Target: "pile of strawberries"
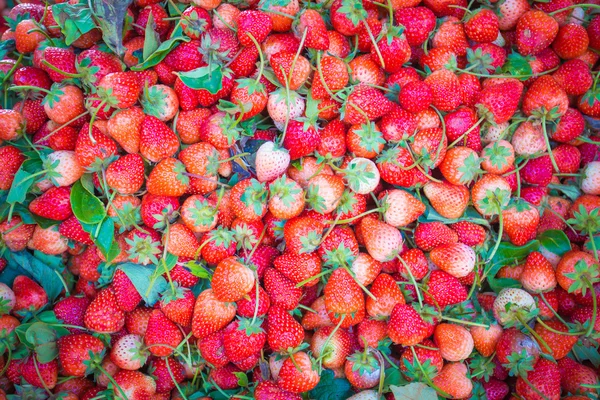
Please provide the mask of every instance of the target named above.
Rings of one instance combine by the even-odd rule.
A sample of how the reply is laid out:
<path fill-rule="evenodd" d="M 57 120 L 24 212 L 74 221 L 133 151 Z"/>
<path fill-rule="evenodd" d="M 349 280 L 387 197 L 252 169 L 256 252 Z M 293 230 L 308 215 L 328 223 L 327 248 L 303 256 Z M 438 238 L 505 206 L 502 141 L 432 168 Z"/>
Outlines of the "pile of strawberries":
<path fill-rule="evenodd" d="M 120 399 L 397 400 L 474 399 L 575 400 L 596 399 L 600 388 L 600 320 L 597 296 L 600 292 L 600 5 L 572 0 L 327 0 L 314 2 L 294 0 L 28 0 L 6 4 L 0 34 L 0 399 Z"/>

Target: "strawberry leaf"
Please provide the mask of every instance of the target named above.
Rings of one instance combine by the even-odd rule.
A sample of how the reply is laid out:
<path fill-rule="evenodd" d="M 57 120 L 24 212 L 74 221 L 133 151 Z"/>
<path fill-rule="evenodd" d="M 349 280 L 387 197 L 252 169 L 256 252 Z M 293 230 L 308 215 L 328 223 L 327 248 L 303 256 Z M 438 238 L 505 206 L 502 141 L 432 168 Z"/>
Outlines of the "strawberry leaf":
<path fill-rule="evenodd" d="M 143 51 L 142 59 L 146 60 L 152 54 L 157 50 L 160 44 L 160 39 L 158 34 L 155 29 L 156 25 L 154 21 L 153 13 L 149 13 L 148 19 L 145 31 Z"/>
<path fill-rule="evenodd" d="M 52 12 L 55 19 L 65 37 L 65 44 L 70 45 L 78 39 L 84 34 L 96 28 L 97 27 L 93 19 L 92 14 L 87 2 L 82 2 L 75 4 L 71 4 L 68 2 L 52 5 Z"/>
<path fill-rule="evenodd" d="M 353 394 L 350 383 L 345 379 L 339 378 L 335 378 L 334 374 L 330 369 L 326 369 L 322 372 L 319 384 L 314 389 L 309 392 L 310 398 L 325 400 L 341 400 L 349 398 Z"/>
<path fill-rule="evenodd" d="M 125 53 L 125 49 L 123 45 L 123 37 L 124 27 L 127 15 L 127 9 L 133 0 L 92 0 L 91 4 L 94 16 L 99 23 L 102 30 L 104 41 L 113 52 L 119 56 L 121 56 Z"/>
<path fill-rule="evenodd" d="M 203 89 L 207 90 L 209 93 L 214 94 L 221 90 L 223 77 L 221 66 L 217 64 L 211 64 L 211 65 L 202 67 L 186 72 L 177 73 L 177 74 L 184 84 L 189 87 L 196 90 Z"/>
<path fill-rule="evenodd" d="M 103 202 L 85 188 L 79 180 L 72 187 L 70 198 L 73 211 L 74 214 L 80 222 L 91 225 L 101 223 L 106 215 L 106 213 Z"/>
<path fill-rule="evenodd" d="M 6 269 L 0 275 L 0 281 L 12 285 L 12 281 L 16 275 L 12 276 L 9 270 L 13 269 L 19 275 L 26 275 L 39 283 L 47 293 L 49 301 L 55 300 L 64 288 L 60 275 L 65 266 L 61 262 L 60 269 L 56 269 L 43 260 L 26 251 L 19 252 L 10 252 L 5 255 L 8 262 Z M 6 273 L 8 279 L 4 278 Z"/>
<path fill-rule="evenodd" d="M 394 396 L 395 400 L 437 400 L 438 398 L 436 391 L 431 387 L 423 383 L 419 382 L 414 382 L 404 386 L 390 386 L 390 389 Z"/>
<path fill-rule="evenodd" d="M 168 285 L 167 281 L 161 275 L 153 277 L 153 269 L 138 264 L 130 263 L 124 263 L 118 267 L 125 273 L 147 305 L 152 306 L 159 300 L 160 294 L 166 290 Z"/>
<path fill-rule="evenodd" d="M 568 238 L 564 232 L 560 230 L 547 230 L 541 234 L 538 238 L 542 247 L 555 254 L 561 256 L 567 252 L 571 250 L 571 244 Z"/>
<path fill-rule="evenodd" d="M 520 80 L 524 81 L 528 79 L 532 76 L 533 72 L 529 60 L 515 51 L 507 56 L 506 62 L 504 64 L 502 68 L 502 72 L 512 75 L 516 77 Z"/>
<path fill-rule="evenodd" d="M 140 71 L 148 69 L 158 64 L 177 46 L 179 42 L 189 42 L 191 39 L 188 37 L 173 34 L 170 39 L 167 40 L 160 44 L 160 46 L 142 63 L 138 65 L 131 68 L 134 71 Z"/>

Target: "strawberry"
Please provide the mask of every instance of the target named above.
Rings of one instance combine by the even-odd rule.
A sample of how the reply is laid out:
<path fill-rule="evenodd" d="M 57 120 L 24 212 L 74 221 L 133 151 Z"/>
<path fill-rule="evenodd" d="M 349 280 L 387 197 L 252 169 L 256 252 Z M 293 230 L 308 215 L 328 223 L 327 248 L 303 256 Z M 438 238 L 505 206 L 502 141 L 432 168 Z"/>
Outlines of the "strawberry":
<path fill-rule="evenodd" d="M 452 231 L 449 227 L 440 222 L 420 223 L 416 228 L 413 235 L 414 236 L 415 244 L 424 251 L 432 251 L 434 248 L 455 243 L 458 241 L 458 237 L 456 233 Z"/>
<path fill-rule="evenodd" d="M 312 153 L 320 145 L 320 137 L 318 132 L 311 122 L 303 122 L 297 119 L 298 120 L 289 120 L 282 145 L 289 153 L 291 160 L 295 160 Z"/>
<path fill-rule="evenodd" d="M 440 323 L 435 329 L 433 338 L 439 349 L 440 353 L 444 360 L 452 362 L 464 360 L 470 355 L 473 350 L 474 346 L 473 338 L 468 330 L 462 326 L 454 324 L 444 323 Z"/>
<path fill-rule="evenodd" d="M 525 376 L 517 378 L 516 389 L 517 394 L 527 398 L 542 398 L 538 393 L 550 399 L 559 399 L 561 394 L 560 375 L 559 369 L 555 362 L 540 358 L 533 367 L 533 370 L 527 372 Z"/>
<path fill-rule="evenodd" d="M 476 97 L 476 107 L 480 116 L 484 117 L 490 122 L 497 124 L 501 124 L 510 120 L 517 110 L 523 89 L 523 84 L 516 79 L 509 78 L 490 85 L 486 85 L 482 91 Z"/>
<path fill-rule="evenodd" d="M 405 35 L 402 34 L 400 29 L 394 26 L 387 26 L 387 32 L 376 42 L 376 46 L 373 46 L 370 51 L 372 59 L 382 67 L 387 73 L 394 73 L 400 71 L 405 63 L 408 62 L 411 56 L 411 49 Z"/>
<path fill-rule="evenodd" d="M 419 343 L 433 333 L 434 325 L 428 321 L 429 317 L 420 315 L 412 305 L 404 304 L 397 304 L 392 311 L 390 318 L 388 322 L 387 331 L 388 335 L 393 342 L 405 346 L 410 346 Z"/>
<path fill-rule="evenodd" d="M 317 10 L 307 9 L 302 11 L 298 19 L 298 23 L 294 27 L 294 33 L 297 38 L 300 38 L 304 35 L 306 35 L 305 42 L 306 47 L 318 50 L 327 50 L 330 42 L 326 26 L 322 16 Z"/>
<path fill-rule="evenodd" d="M 17 138 L 22 131 L 21 130 L 25 123 L 22 114 L 14 110 L 8 109 L 2 109 L 0 112 L 0 139 L 5 140 L 12 140 Z"/>
<path fill-rule="evenodd" d="M 241 114 L 243 121 L 247 120 L 262 112 L 266 107 L 268 100 L 268 93 L 262 81 L 257 83 L 254 79 L 246 78 L 236 80 L 231 91 L 230 102 L 236 105 L 236 114 L 235 118 L 238 118 L 238 114 Z"/>
<path fill-rule="evenodd" d="M 579 363 L 568 357 L 565 357 L 558 360 L 558 364 L 561 380 L 561 387 L 566 391 L 570 393 L 593 393 L 594 389 L 590 387 L 591 386 L 597 385 L 598 377 L 595 371 L 591 368 L 585 365 Z M 571 399 L 576 399 L 576 396 L 571 396 Z M 583 384 L 587 384 L 588 386 L 583 386 Z M 581 396 L 582 399 L 587 396 Z"/>
<path fill-rule="evenodd" d="M 423 111 L 429 108 L 433 99 L 433 93 L 428 84 L 422 81 L 413 81 L 406 84 L 402 89 L 399 96 L 400 105 L 406 110 L 412 113 Z"/>
<path fill-rule="evenodd" d="M 527 313 L 536 308 L 535 301 L 532 296 L 523 289 L 513 288 L 506 288 L 501 290 L 496 299 L 494 300 L 493 307 L 494 316 L 501 325 L 505 325 L 516 319 L 519 313 Z"/>
<path fill-rule="evenodd" d="M 173 352 L 173 348 L 177 348 L 183 339 L 183 335 L 177 326 L 160 310 L 154 310 L 149 318 L 146 332 L 144 336 L 144 343 L 150 353 L 158 357 L 165 357 L 171 355 Z"/>
<path fill-rule="evenodd" d="M 60 221 L 64 221 L 73 215 L 70 202 L 71 187 L 53 187 L 32 201 L 29 206 L 29 210 L 33 213 L 42 217 Z"/>
<path fill-rule="evenodd" d="M 40 32 L 34 20 L 28 19 L 24 19 L 17 24 L 14 32 L 15 36 L 16 48 L 19 53 L 30 53 L 34 51 L 40 42 L 42 42 L 45 38 L 44 34 Z"/>
<path fill-rule="evenodd" d="M 324 288 L 325 306 L 330 317 L 334 323 L 341 319 L 341 327 L 348 327 L 357 324 L 364 317 L 365 309 L 365 303 L 364 296 L 360 287 L 345 269 L 335 269 Z"/>
<path fill-rule="evenodd" d="M 389 317 L 396 304 L 404 304 L 405 300 L 403 295 L 395 281 L 390 275 L 381 273 L 373 282 L 370 291 L 377 300 L 367 296 L 366 303 L 366 308 L 367 312 L 371 317 L 379 319 L 380 318 Z"/>
<path fill-rule="evenodd" d="M 269 15 L 260 11 L 252 10 L 247 10 L 240 13 L 237 19 L 238 28 L 237 33 L 239 42 L 244 46 L 253 46 L 254 44 L 252 37 L 258 43 L 262 43 L 269 34 L 273 27 L 273 23 Z"/>
<path fill-rule="evenodd" d="M 26 122 L 25 131 L 31 134 L 37 132 L 44 124 L 48 119 L 43 106 L 41 100 L 24 100 L 23 102 L 19 102 L 14 105 L 14 109 L 19 111 L 22 115 Z"/>
<path fill-rule="evenodd" d="M 225 354 L 230 361 L 235 362 L 241 361 L 261 351 L 267 339 L 267 335 L 261 327 L 261 320 L 251 321 L 253 320 L 243 318 L 229 324 L 223 331 L 223 345 Z"/>
<path fill-rule="evenodd" d="M 552 44 L 552 48 L 561 59 L 574 59 L 584 54 L 588 48 L 589 40 L 588 33 L 584 27 L 574 23 L 569 23 L 560 27 L 556 36 Z"/>
<path fill-rule="evenodd" d="M 267 182 L 279 177 L 287 170 L 290 162 L 290 154 L 286 150 L 279 148 L 273 141 L 268 141 L 260 146 L 256 154 L 256 174 L 259 182 Z"/>
<path fill-rule="evenodd" d="M 225 303 L 218 300 L 214 294 L 212 289 L 207 289 L 200 294 L 196 300 L 192 321 L 192 333 L 198 338 L 202 338 L 225 327 L 235 316 L 235 306 L 230 303 Z"/>
<path fill-rule="evenodd" d="M 454 243 L 436 247 L 431 251 L 430 256 L 433 263 L 446 272 L 458 278 L 466 276 L 474 269 L 476 258 L 475 252 L 468 246 L 462 243 Z"/>
<path fill-rule="evenodd" d="M 558 85 L 562 87 L 568 95 L 583 95 L 589 90 L 593 83 L 593 79 L 588 65 L 583 61 L 579 59 L 572 59 L 574 60 L 569 60 L 559 66 L 558 70 L 552 75 L 558 84 Z"/>
<path fill-rule="evenodd" d="M 338 205 L 344 191 L 344 184 L 341 177 L 334 175 L 328 175 L 322 174 L 311 178 L 306 189 L 307 197 L 307 202 L 311 207 L 312 209 L 321 214 L 327 214 L 333 211 Z"/>
<path fill-rule="evenodd" d="M 142 299 L 136 288 L 123 270 L 117 269 L 113 277 L 112 286 L 117 303 L 119 305 L 120 309 L 126 312 L 130 312 L 134 310 Z"/>
<path fill-rule="evenodd" d="M 161 229 L 165 226 L 167 221 L 171 221 L 173 219 L 173 215 L 179 208 L 179 198 L 172 196 L 162 196 L 154 195 L 147 193 L 142 199 L 141 207 L 140 211 L 142 220 L 146 226 L 156 229 Z"/>
<path fill-rule="evenodd" d="M 150 174 L 146 183 L 147 189 L 150 194 L 160 196 L 168 196 L 177 197 L 182 195 L 187 191 L 189 184 L 189 178 L 186 174 L 184 164 L 175 158 L 165 158 L 156 165 Z"/>
<path fill-rule="evenodd" d="M 349 83 L 349 76 L 345 63 L 339 59 L 331 56 L 325 56 L 320 60 L 320 64 L 318 65 L 319 71 L 313 80 L 311 89 L 311 93 L 314 99 L 324 99 L 328 97 L 330 93 L 335 93 L 344 88 Z"/>
<path fill-rule="evenodd" d="M 321 260 L 315 253 L 303 254 L 284 253 L 284 254 L 274 259 L 274 267 L 295 284 L 305 281 L 321 272 Z M 317 284 L 319 280 L 315 279 L 305 283 L 305 286 L 312 286 Z"/>
<path fill-rule="evenodd" d="M 402 246 L 403 241 L 401 233 L 395 228 L 385 223 L 372 218 L 367 218 L 362 220 L 361 227 L 366 248 L 371 256 L 376 260 L 382 262 L 389 261 L 395 258 Z"/>
<path fill-rule="evenodd" d="M 553 77 L 548 75 L 538 77 L 529 88 L 523 99 L 522 108 L 523 113 L 527 116 L 543 117 L 549 119 L 555 119 L 565 114 L 568 108 L 569 102 L 566 92 L 561 88 Z"/>
<path fill-rule="evenodd" d="M 113 139 L 128 153 L 136 153 L 139 151 L 140 141 L 140 134 L 142 127 L 142 123 L 145 119 L 144 114 L 140 108 L 136 107 L 132 107 L 121 111 L 120 111 L 112 115 L 107 124 L 107 134 Z"/>
<path fill-rule="evenodd" d="M 177 359 L 171 358 L 159 358 L 153 357 L 149 364 L 149 373 L 151 373 L 151 377 L 156 381 L 156 390 L 157 394 L 161 394 L 170 393 L 175 387 L 186 379 L 186 372 L 184 367 Z"/>
<path fill-rule="evenodd" d="M 156 382 L 149 376 L 137 371 L 121 370 L 115 374 L 114 378 L 113 378 L 117 386 L 112 389 L 116 399 L 141 400 L 150 398 L 156 393 Z"/>
<path fill-rule="evenodd" d="M 517 47 L 520 54 L 525 55 L 535 54 L 548 47 L 555 38 L 559 30 L 558 24 L 554 18 L 547 14 L 541 11 L 534 10 L 525 12 L 519 19 L 516 28 L 516 36 Z"/>
<path fill-rule="evenodd" d="M 12 289 L 14 293 L 15 301 L 14 299 L 13 313 L 17 313 L 22 316 L 28 312 L 36 312 L 48 303 L 48 297 L 44 289 L 33 280 L 24 275 L 18 275 L 14 280 Z"/>
<path fill-rule="evenodd" d="M 150 308 L 140 306 L 135 309 L 131 312 L 126 315 L 125 327 L 129 333 L 134 334 L 141 336 L 145 335 L 147 329 L 147 325 L 152 309 Z"/>
<path fill-rule="evenodd" d="M 371 57 L 369 53 L 368 55 L 361 55 L 356 57 L 347 64 L 350 68 L 351 78 L 356 81 L 363 84 L 380 85 L 384 83 L 385 79 L 385 75 L 383 69 L 376 64 Z"/>
<path fill-rule="evenodd" d="M 198 108 L 188 111 L 181 111 L 177 119 L 175 128 L 179 135 L 183 144 L 192 144 L 200 142 L 200 128 L 204 119 L 208 117 L 210 113 L 207 109 Z"/>
<path fill-rule="evenodd" d="M 84 105 L 84 94 L 77 86 L 71 85 L 66 85 L 62 86 L 54 84 L 49 92 L 42 102 L 45 111 L 49 119 L 60 125 L 63 125 L 75 119 L 86 111 Z"/>
<path fill-rule="evenodd" d="M 285 310 L 280 307 L 275 305 L 271 306 L 267 315 L 267 340 L 270 348 L 276 352 L 281 352 L 298 346 L 304 341 L 304 330 L 300 324 Z"/>
<path fill-rule="evenodd" d="M 101 333 L 112 333 L 117 332 L 123 328 L 125 321 L 125 314 L 118 305 L 114 290 L 110 287 L 101 290 L 88 306 L 85 313 L 84 319 L 85 327 L 93 331 Z"/>
<path fill-rule="evenodd" d="M 54 312 L 57 318 L 66 324 L 70 325 L 83 327 L 84 323 L 84 314 L 90 302 L 89 298 L 76 296 L 70 296 L 62 299 L 54 305 Z M 79 329 L 69 327 L 68 330 L 72 333 L 78 333 Z"/>
<path fill-rule="evenodd" d="M 406 36 L 407 41 L 410 46 L 420 46 L 426 41 L 436 25 L 436 21 L 434 13 L 429 9 L 425 7 L 410 7 L 406 8 L 395 9 L 394 16 L 394 20 L 398 22 L 398 24 L 405 27 L 404 33 Z"/>
<path fill-rule="evenodd" d="M 452 72 L 446 69 L 442 69 L 433 72 L 433 73 L 425 78 L 424 82 L 430 86 L 433 94 L 432 105 L 442 111 L 452 111 L 460 105 L 461 99 L 460 83 L 456 75 Z"/>
<path fill-rule="evenodd" d="M 476 42 L 485 43 L 493 42 L 498 37 L 499 31 L 499 25 L 498 18 L 491 9 L 480 9 L 472 12 L 469 16 L 464 25 L 465 35 L 471 40 Z"/>
<path fill-rule="evenodd" d="M 595 161 L 587 164 L 583 170 L 584 176 L 581 182 L 581 188 L 584 193 L 594 195 L 600 195 L 600 162 Z"/>
<path fill-rule="evenodd" d="M 280 84 L 285 87 L 289 87 L 289 90 L 298 90 L 304 83 L 310 75 L 310 63 L 306 58 L 300 55 L 297 57 L 295 52 L 281 51 L 271 56 L 270 61 L 274 72 Z"/>
<path fill-rule="evenodd" d="M 122 194 L 133 194 L 140 190 L 144 182 L 144 163 L 142 157 L 137 154 L 129 154 L 119 158 L 110 164 L 106 171 L 106 180 L 109 187 Z"/>
<path fill-rule="evenodd" d="M 365 85 L 357 85 L 352 90 L 345 100 L 342 121 L 352 124 L 363 124 L 367 122 L 364 115 L 370 120 L 374 120 L 386 114 L 392 107 L 392 103 L 384 96 L 382 92 L 375 88 Z"/>
<path fill-rule="evenodd" d="M 559 321 L 555 319 L 544 321 L 544 325 L 537 323 L 535 327 L 535 331 L 544 342 L 550 349 L 550 354 L 557 360 L 564 358 L 572 349 L 577 342 L 576 336 L 565 335 L 557 332 L 562 332 L 567 333 L 570 329 Z M 543 351 L 546 352 L 547 350 L 543 344 L 539 343 Z"/>
<path fill-rule="evenodd" d="M 514 245 L 521 246 L 535 238 L 540 218 L 539 211 L 534 207 L 525 201 L 518 201 L 502 211 L 504 229 L 510 240 Z"/>
<path fill-rule="evenodd" d="M 456 363 L 447 363 L 432 381 L 437 387 L 445 393 L 454 398 L 463 398 L 468 397 L 471 395 L 473 388 L 473 384 L 466 374 L 468 373 L 466 365 L 460 362 Z"/>
<path fill-rule="evenodd" d="M 142 337 L 136 334 L 126 334 L 128 335 L 121 336 L 113 345 L 110 351 L 110 360 L 121 369 L 130 370 L 136 370 L 144 366 L 148 357 L 148 351 L 143 348 L 143 341 Z"/>
<path fill-rule="evenodd" d="M 486 237 L 486 233 L 485 229 L 481 226 L 468 221 L 462 221 L 449 225 L 458 235 L 458 241 L 472 247 L 477 246 L 483 245 Z"/>
<path fill-rule="evenodd" d="M 290 310 L 295 309 L 298 305 L 302 296 L 302 290 L 295 286 L 294 282 L 287 278 L 280 272 L 273 268 L 267 268 L 264 273 L 264 287 L 269 296 L 271 303 L 286 310 Z"/>
<path fill-rule="evenodd" d="M 157 118 L 151 115 L 146 115 L 141 123 L 141 127 L 139 143 L 139 150 L 142 156 L 153 162 L 158 162 L 174 155 L 179 148 L 179 142 L 174 132 L 163 122 Z"/>
<path fill-rule="evenodd" d="M 482 355 L 485 357 L 488 357 L 494 353 L 497 344 L 502 334 L 503 330 L 499 325 L 494 323 L 488 327 L 474 326 L 470 328 L 470 332 L 473 339 L 475 349 Z"/>
<path fill-rule="evenodd" d="M 82 377 L 86 375 L 87 363 L 95 356 L 99 355 L 106 348 L 101 340 L 91 335 L 84 333 L 79 334 L 73 334 L 61 337 L 57 342 L 58 352 L 58 358 L 60 362 L 62 373 L 68 376 Z"/>
<path fill-rule="evenodd" d="M 117 153 L 117 147 L 115 142 L 109 137 L 100 131 L 96 126 L 92 126 L 90 131 L 90 126 L 86 122 L 81 129 L 78 136 L 75 149 L 77 160 L 82 167 L 86 168 L 90 167 L 95 169 L 99 160 L 105 160 Z"/>
<path fill-rule="evenodd" d="M 101 79 L 97 85 L 98 89 L 107 93 L 110 91 L 110 97 L 113 99 L 110 104 L 122 109 L 128 108 L 134 105 L 137 101 L 141 88 L 140 82 L 135 74 L 131 72 L 116 72 L 108 74 Z"/>
<path fill-rule="evenodd" d="M 53 360 L 47 363 L 42 363 L 36 359 L 37 355 L 30 355 L 22 365 L 21 373 L 23 379 L 33 386 L 38 387 L 52 389 L 56 386 L 58 374 L 58 364 L 57 360 Z"/>
<path fill-rule="evenodd" d="M 308 391 L 314 388 L 320 382 L 320 376 L 313 363 L 314 361 L 311 357 L 304 352 L 300 351 L 289 356 L 283 363 L 278 375 L 277 384 L 280 388 L 293 393 L 300 393 Z"/>
<path fill-rule="evenodd" d="M 469 199 L 469 191 L 465 186 L 459 185 L 453 185 L 447 182 L 429 182 L 424 186 L 423 191 L 433 207 L 438 213 L 446 218 L 453 219 L 461 217 L 466 209 Z"/>
<path fill-rule="evenodd" d="M 313 355 L 318 358 L 322 357 L 323 367 L 334 369 L 335 368 L 341 368 L 344 364 L 351 351 L 351 346 L 352 340 L 348 331 L 341 329 L 334 331 L 335 327 L 327 326 L 316 330 L 310 344 Z"/>
<path fill-rule="evenodd" d="M 427 346 L 427 348 L 423 347 L 414 347 L 415 352 L 409 351 L 403 352 L 401 358 L 400 369 L 409 380 L 413 377 L 413 373 L 409 372 L 409 367 L 407 366 L 415 365 L 415 359 L 422 364 L 426 362 L 433 366 L 436 374 L 443 369 L 444 362 L 438 349 L 433 350 L 436 346 L 432 341 L 427 339 L 422 342 L 423 346 Z"/>
<path fill-rule="evenodd" d="M 407 279 L 411 276 L 405 268 L 410 268 L 410 273 L 414 276 L 416 280 L 422 280 L 429 271 L 428 260 L 427 260 L 423 251 L 417 248 L 413 249 L 409 249 L 401 253 L 401 262 L 399 263 L 397 268 L 400 275 Z"/>
<path fill-rule="evenodd" d="M 376 353 L 366 345 L 363 351 L 358 350 L 348 358 L 344 366 L 344 372 L 346 377 L 352 386 L 359 389 L 367 389 L 375 387 L 380 380 L 382 374 L 381 365 L 378 361 L 377 353 Z"/>
<path fill-rule="evenodd" d="M 442 270 L 432 271 L 427 282 L 427 292 L 425 295 L 424 299 L 426 303 L 442 309 L 446 306 L 460 303 L 466 300 L 468 295 L 466 289 L 456 277 Z"/>

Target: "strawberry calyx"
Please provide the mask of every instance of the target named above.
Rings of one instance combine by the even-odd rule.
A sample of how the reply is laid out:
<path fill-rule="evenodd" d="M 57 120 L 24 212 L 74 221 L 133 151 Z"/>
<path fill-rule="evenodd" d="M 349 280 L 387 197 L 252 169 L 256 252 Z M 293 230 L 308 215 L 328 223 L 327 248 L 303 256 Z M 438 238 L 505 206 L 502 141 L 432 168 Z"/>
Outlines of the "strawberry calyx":
<path fill-rule="evenodd" d="M 162 254 L 161 245 L 162 245 L 160 241 L 156 241 L 149 235 L 137 234 L 130 238 L 125 238 L 125 242 L 129 245 L 127 252 L 130 259 L 137 259 L 140 264 L 158 264 L 158 255 Z"/>

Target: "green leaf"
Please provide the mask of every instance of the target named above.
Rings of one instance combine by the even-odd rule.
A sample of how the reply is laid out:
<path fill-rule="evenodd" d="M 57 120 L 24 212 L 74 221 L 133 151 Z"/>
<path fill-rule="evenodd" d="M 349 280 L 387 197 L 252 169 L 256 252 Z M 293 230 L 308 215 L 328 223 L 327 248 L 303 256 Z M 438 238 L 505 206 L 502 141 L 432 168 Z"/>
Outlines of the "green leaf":
<path fill-rule="evenodd" d="M 322 374 L 318 385 L 314 389 L 309 392 L 310 398 L 322 400 L 345 400 L 353 394 L 350 383 L 346 379 L 336 378 L 331 370 L 325 369 Z"/>
<path fill-rule="evenodd" d="M 153 272 L 154 272 L 153 268 L 132 263 L 124 263 L 118 267 L 126 274 L 133 284 L 140 295 L 149 306 L 153 306 L 159 299 L 160 293 L 164 292 L 168 284 L 166 280 L 160 275 L 152 279 Z"/>
<path fill-rule="evenodd" d="M 536 240 L 533 240 L 522 246 L 516 246 L 508 242 L 501 242 L 492 260 L 485 266 L 486 270 L 485 274 L 493 290 L 498 292 L 504 287 L 519 287 L 518 282 L 511 279 L 496 279 L 495 277 L 500 268 L 507 265 L 515 265 L 520 261 L 528 256 L 531 252 L 539 250 L 540 242 Z"/>
<path fill-rule="evenodd" d="M 46 324 L 42 322 L 35 322 L 29 326 L 25 334 L 26 340 L 33 345 L 35 353 L 37 354 L 37 358 L 40 363 L 47 363 L 58 357 L 58 349 L 56 345 L 57 335 L 56 331 Z"/>
<path fill-rule="evenodd" d="M 29 190 L 35 181 L 33 174 L 32 169 L 37 168 L 41 168 L 41 162 L 38 160 L 26 160 L 21 166 L 14 177 L 13 183 L 9 191 L 6 202 L 12 204 L 20 203 L 24 202 Z"/>
<path fill-rule="evenodd" d="M 176 47 L 179 42 L 188 42 L 191 40 L 189 37 L 181 36 L 174 36 L 175 32 L 174 30 L 172 37 L 160 44 L 160 46 L 142 63 L 138 65 L 131 68 L 132 70 L 137 71 L 148 69 L 158 64 Z"/>
<path fill-rule="evenodd" d="M 507 56 L 506 62 L 504 64 L 502 68 L 502 72 L 519 77 L 517 78 L 524 81 L 533 75 L 533 71 L 530 64 L 528 59 L 518 53 L 514 52 Z"/>
<path fill-rule="evenodd" d="M 156 51 L 160 44 L 160 39 L 158 34 L 155 29 L 155 25 L 153 15 L 154 14 L 150 13 L 148 19 L 145 31 L 143 51 L 143 59 L 146 60 L 150 55 Z"/>
<path fill-rule="evenodd" d="M 35 214 L 31 214 L 32 217 L 35 222 L 43 228 L 46 229 L 52 226 L 57 225 L 61 223 L 61 221 L 54 220 L 39 216 Z"/>
<path fill-rule="evenodd" d="M 14 39 L 8 39 L 10 40 L 1 41 L 0 44 L 0 60 L 5 59 L 8 54 L 15 50 L 15 43 L 16 43 Z M 0 75 L 1 78 L 3 76 L 1 75 Z"/>
<path fill-rule="evenodd" d="M 92 17 L 92 13 L 86 2 L 82 2 L 75 4 L 66 3 L 56 4 L 52 7 L 52 12 L 55 19 L 65 37 L 65 44 L 70 45 L 84 34 L 96 28 L 97 27 Z"/>
<path fill-rule="evenodd" d="M 106 215 L 104 205 L 101 200 L 96 197 L 85 188 L 79 180 L 72 187 L 70 198 L 73 212 L 79 221 L 85 224 L 97 224 L 101 222 Z"/>
<path fill-rule="evenodd" d="M 555 254 L 561 256 L 567 252 L 571 250 L 571 245 L 570 241 L 567 236 L 563 231 L 559 230 L 547 230 L 540 235 L 538 239 L 542 247 Z"/>
<path fill-rule="evenodd" d="M 600 354 L 599 350 L 598 345 L 594 345 L 584 344 L 580 339 L 572 349 L 571 355 L 572 354 L 576 360 L 583 361 L 587 361 L 591 362 L 594 366 L 596 368 L 600 367 Z"/>
<path fill-rule="evenodd" d="M 119 56 L 123 56 L 125 49 L 123 45 L 123 37 L 125 21 L 127 14 L 127 9 L 133 0 L 91 0 L 92 7 L 94 15 L 98 21 L 102 30 L 104 41 L 113 52 Z"/>
<path fill-rule="evenodd" d="M 189 87 L 196 90 L 205 89 L 213 95 L 222 89 L 222 82 L 223 76 L 220 65 L 214 63 L 209 66 L 201 67 L 188 72 L 182 72 L 177 74 L 184 84 Z"/>
<path fill-rule="evenodd" d="M 50 301 L 52 301 L 58 297 L 64 288 L 61 278 L 59 276 L 61 271 L 55 269 L 45 263 L 27 251 L 11 252 L 7 254 L 7 260 L 8 262 L 7 269 L 15 269 L 35 280 L 44 288 Z M 5 271 L 0 275 L 4 275 Z"/>
<path fill-rule="evenodd" d="M 106 218 L 100 225 L 97 237 L 94 238 L 94 242 L 105 258 L 107 262 L 111 262 L 113 260 L 119 255 L 120 251 L 119 245 L 114 239 L 114 222 L 111 218 Z"/>
<path fill-rule="evenodd" d="M 393 393 L 395 400 L 437 400 L 438 398 L 436 391 L 431 387 L 423 383 L 419 382 L 414 382 L 404 386 L 390 386 L 391 392 Z"/>

